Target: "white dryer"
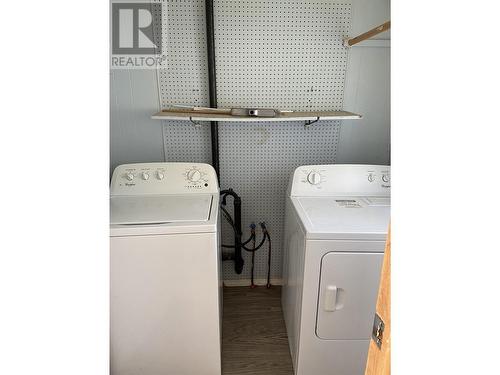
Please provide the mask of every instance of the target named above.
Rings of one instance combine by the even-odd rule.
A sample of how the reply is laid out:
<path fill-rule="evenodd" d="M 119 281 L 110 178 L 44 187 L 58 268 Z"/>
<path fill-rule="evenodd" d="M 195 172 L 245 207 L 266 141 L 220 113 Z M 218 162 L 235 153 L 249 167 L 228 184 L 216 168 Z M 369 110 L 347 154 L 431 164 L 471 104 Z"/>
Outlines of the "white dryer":
<path fill-rule="evenodd" d="M 315 165 L 298 167 L 291 177 L 288 189 L 285 224 L 284 285 L 282 291 L 282 303 L 295 375 L 364 375 L 369 342 L 371 335 L 384 248 L 390 217 L 390 167 L 371 165 Z"/>
<path fill-rule="evenodd" d="M 196 374 L 221 375 L 221 290 L 219 240 L 219 190 L 215 171 L 210 165 L 189 163 L 146 163 L 122 165 L 115 169 L 111 180 L 110 217 L 111 278 L 110 283 L 111 337 L 111 374 L 118 375 Z"/>

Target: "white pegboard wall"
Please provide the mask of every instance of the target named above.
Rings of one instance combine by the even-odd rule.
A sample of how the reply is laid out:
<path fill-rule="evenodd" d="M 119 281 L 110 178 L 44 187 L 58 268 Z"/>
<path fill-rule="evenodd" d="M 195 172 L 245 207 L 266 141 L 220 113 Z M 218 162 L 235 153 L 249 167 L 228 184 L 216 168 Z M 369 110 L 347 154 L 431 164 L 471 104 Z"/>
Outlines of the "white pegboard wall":
<path fill-rule="evenodd" d="M 159 88 L 162 108 L 168 108 L 173 104 L 191 104 L 197 106 L 209 106 L 205 16 L 205 5 L 203 0 L 162 0 L 162 26 L 156 31 L 162 34 L 163 53 L 166 57 L 158 70 Z M 165 157 L 167 161 L 203 162 L 210 163 L 211 159 L 209 126 L 205 123 L 198 127 L 185 122 L 173 121 L 163 121 L 163 139 L 165 151 Z"/>
<path fill-rule="evenodd" d="M 246 239 L 248 232 L 248 227 L 254 219 L 257 225 L 259 220 L 265 221 L 272 237 L 272 257 L 271 278 L 281 278 L 282 236 L 286 189 L 289 177 L 295 167 L 304 164 L 326 164 L 334 162 L 338 139 L 338 122 L 322 122 L 311 125 L 315 128 L 308 129 L 301 123 L 296 122 L 276 123 L 263 122 L 261 123 L 220 123 L 221 155 L 221 183 L 223 188 L 232 187 L 242 198 L 242 224 Z M 232 262 L 224 262 L 224 275 L 226 279 L 249 278 L 250 270 L 251 254 L 244 252 L 245 266 L 243 275 L 235 275 Z M 257 278 L 265 277 L 267 270 L 267 245 L 256 253 L 255 274 Z M 223 239 L 225 243 L 232 243 L 231 228 L 224 226 Z M 260 228 L 257 233 L 260 237 Z"/>
<path fill-rule="evenodd" d="M 262 107 L 295 110 L 331 110 L 342 109 L 347 52 L 341 41 L 349 34 L 351 8 L 350 3 L 327 0 L 300 1 L 296 0 L 214 0 L 216 32 L 216 57 L 218 105 L 222 107 Z M 271 278 L 281 278 L 282 244 L 285 197 L 288 179 L 294 168 L 302 164 L 334 163 L 338 141 L 339 122 L 318 122 L 307 129 L 300 122 L 274 123 L 219 123 L 220 165 L 220 179 L 222 188 L 232 187 L 242 198 L 242 224 L 244 232 L 248 236 L 248 227 L 252 221 L 265 220 L 272 236 Z M 235 275 L 231 261 L 224 263 L 224 279 L 249 279 L 251 254 L 244 251 L 245 267 L 242 275 Z M 265 278 L 267 270 L 267 245 L 256 253 L 255 278 Z M 223 242 L 232 243 L 230 226 L 223 226 Z"/>
<path fill-rule="evenodd" d="M 190 162 L 211 163 L 211 145 L 210 126 L 206 123 L 201 123 L 198 127 L 182 121 L 165 121 L 163 133 L 165 152 L 165 160 L 175 162 Z"/>
<path fill-rule="evenodd" d="M 215 0 L 216 50 L 218 106 L 223 107 L 266 107 L 291 110 L 331 110 L 342 109 L 343 95 L 347 56 L 347 49 L 342 46 L 342 39 L 349 34 L 351 7 L 350 3 L 327 0 L 311 0 L 307 1 L 291 0 Z"/>
<path fill-rule="evenodd" d="M 351 5 L 348 1 L 337 2 L 330 0 L 214 0 L 218 107 L 263 107 L 294 110 L 342 110 L 347 53 L 342 44 L 343 37 L 349 34 Z M 265 221 L 272 237 L 272 259 L 271 278 L 281 279 L 282 240 L 286 187 L 289 176 L 298 165 L 334 163 L 336 155 L 340 123 L 335 121 L 322 121 L 305 128 L 302 122 L 219 123 L 220 177 L 221 189 L 233 188 L 242 198 L 242 228 L 246 240 L 251 222 Z M 172 104 L 208 105 L 208 73 L 206 47 L 204 0 L 163 0 L 163 19 L 161 30 L 167 59 L 159 70 L 159 83 L 162 108 L 167 108 Z M 210 135 L 208 122 L 197 128 L 187 122 L 163 121 L 166 161 L 191 161 L 210 162 Z M 245 266 L 242 275 L 235 274 L 233 262 L 224 262 L 224 279 L 229 280 L 250 279 L 251 254 L 243 251 Z M 256 255 L 255 278 L 265 279 L 267 271 L 267 244 Z M 225 244 L 232 244 L 234 239 L 231 228 L 223 222 L 222 239 Z M 232 200 L 228 197 L 228 208 L 232 208 Z M 258 239 L 262 235 L 257 227 Z"/>
<path fill-rule="evenodd" d="M 164 54 L 167 58 L 162 63 L 158 71 L 159 75 L 162 104 L 162 108 L 167 108 L 173 104 L 191 104 L 199 106 L 209 105 L 208 88 L 208 76 L 205 21 L 205 8 L 204 1 L 196 0 L 171 0 L 163 2 L 162 42 Z"/>
<path fill-rule="evenodd" d="M 242 197 L 242 226 L 245 240 L 249 236 L 249 225 L 254 221 L 257 226 L 259 221 L 265 221 L 272 239 L 271 278 L 281 279 L 282 247 L 286 188 L 290 175 L 297 166 L 309 164 L 329 164 L 335 161 L 338 138 L 339 123 L 334 121 L 321 121 L 306 129 L 303 123 L 298 122 L 260 123 L 219 123 L 220 149 L 220 176 L 222 190 L 231 187 Z M 242 275 L 234 274 L 234 266 L 232 262 L 224 262 L 224 278 L 229 280 L 250 278 L 251 254 L 244 251 L 245 266 Z M 262 249 L 256 252 L 255 263 L 255 278 L 265 278 L 267 273 L 267 244 Z M 227 244 L 234 243 L 230 226 L 224 223 L 222 241 Z M 260 227 L 257 227 L 258 239 L 261 237 Z M 232 201 L 228 197 L 228 206 L 232 207 Z"/>

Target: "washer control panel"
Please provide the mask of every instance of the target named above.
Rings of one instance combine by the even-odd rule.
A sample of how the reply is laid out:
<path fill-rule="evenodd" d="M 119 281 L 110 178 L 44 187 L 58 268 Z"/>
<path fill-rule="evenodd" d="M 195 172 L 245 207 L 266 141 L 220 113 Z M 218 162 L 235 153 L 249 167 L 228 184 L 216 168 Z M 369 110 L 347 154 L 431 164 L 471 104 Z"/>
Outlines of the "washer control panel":
<path fill-rule="evenodd" d="M 294 172 L 291 178 L 288 190 L 289 194 L 293 196 L 336 195 L 363 195 L 386 196 L 390 194 L 390 166 L 370 165 L 363 165 L 355 164 L 351 165 L 341 164 L 335 164 L 331 165 L 314 165 L 298 167 Z"/>
<path fill-rule="evenodd" d="M 112 195 L 132 195 L 155 194 L 181 194 L 193 192 L 194 193 L 216 193 L 219 191 L 217 179 L 215 172 L 212 166 L 202 163 L 166 163 L 148 163 L 126 164 L 116 167 L 113 173 L 110 191 Z"/>
<path fill-rule="evenodd" d="M 209 176 L 206 171 L 198 166 L 194 165 L 195 166 L 190 166 L 186 168 L 185 172 L 183 174 L 185 178 L 187 186 L 189 189 L 207 187 L 210 182 Z"/>

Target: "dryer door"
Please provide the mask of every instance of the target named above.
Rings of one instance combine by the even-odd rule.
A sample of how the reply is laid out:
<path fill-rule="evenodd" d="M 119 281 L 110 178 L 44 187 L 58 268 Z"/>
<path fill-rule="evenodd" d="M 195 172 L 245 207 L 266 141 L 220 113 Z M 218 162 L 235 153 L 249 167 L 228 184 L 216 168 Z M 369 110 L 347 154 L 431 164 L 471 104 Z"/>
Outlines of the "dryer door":
<path fill-rule="evenodd" d="M 322 257 L 318 308 L 317 313 L 316 335 L 322 339 L 365 340 L 370 338 L 374 316 L 381 266 L 383 258 L 383 253 L 351 253 L 329 252 Z"/>

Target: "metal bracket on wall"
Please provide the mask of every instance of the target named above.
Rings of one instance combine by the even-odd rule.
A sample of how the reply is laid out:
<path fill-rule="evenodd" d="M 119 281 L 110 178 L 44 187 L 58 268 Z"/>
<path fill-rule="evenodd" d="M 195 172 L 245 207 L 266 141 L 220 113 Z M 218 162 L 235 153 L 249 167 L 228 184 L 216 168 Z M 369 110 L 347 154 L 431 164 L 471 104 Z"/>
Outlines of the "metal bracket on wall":
<path fill-rule="evenodd" d="M 381 348 L 382 344 L 383 337 L 383 333 L 385 328 L 385 325 L 383 321 L 377 313 L 375 315 L 372 331 L 372 338 L 373 340 L 376 344 L 379 349 Z"/>
<path fill-rule="evenodd" d="M 316 120 L 312 120 L 314 121 L 309 120 L 305 121 L 304 126 L 307 130 L 309 127 L 309 126 L 319 121 L 320 119 L 320 117 L 317 117 Z"/>
<path fill-rule="evenodd" d="M 200 128 L 202 124 L 203 123 L 192 120 L 192 117 L 189 117 L 189 121 L 193 124 L 195 128 Z"/>

